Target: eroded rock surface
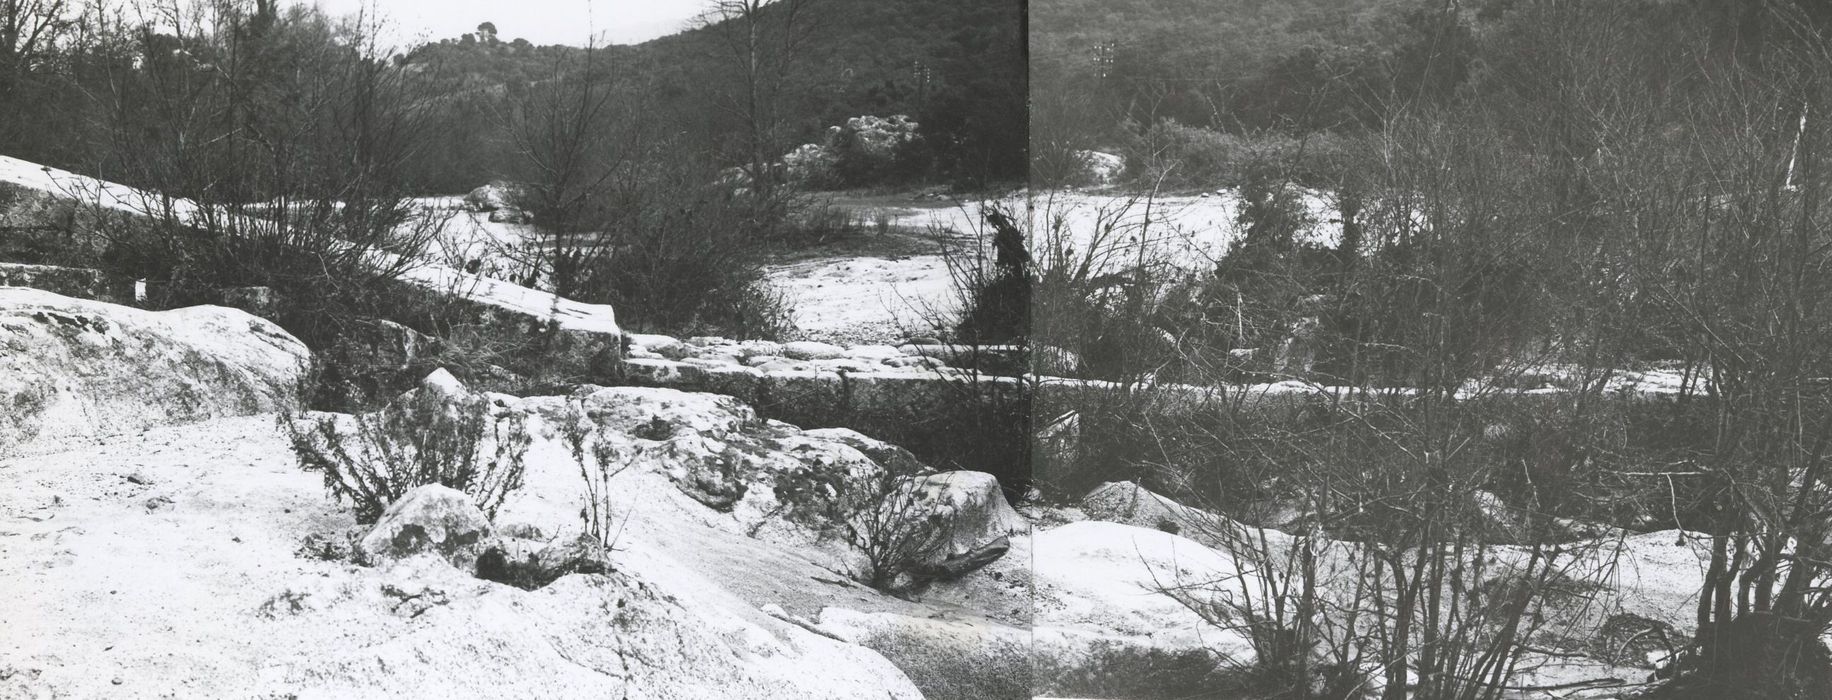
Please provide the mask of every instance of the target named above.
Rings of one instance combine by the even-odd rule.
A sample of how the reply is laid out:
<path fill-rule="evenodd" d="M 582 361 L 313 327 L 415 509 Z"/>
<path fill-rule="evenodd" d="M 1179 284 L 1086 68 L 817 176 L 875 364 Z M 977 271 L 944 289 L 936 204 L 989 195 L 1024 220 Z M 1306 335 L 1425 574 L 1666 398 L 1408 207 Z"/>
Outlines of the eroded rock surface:
<path fill-rule="evenodd" d="M 38 450 L 175 423 L 298 409 L 312 361 L 307 347 L 272 323 L 239 310 L 207 306 L 152 312 L 101 302 L 76 299 L 34 289 L 0 287 L 0 454 Z"/>
<path fill-rule="evenodd" d="M 388 507 L 360 543 L 361 550 L 372 560 L 386 562 L 426 553 L 434 553 L 462 569 L 467 569 L 474 564 L 480 548 L 491 534 L 491 525 L 482 511 L 462 492 L 437 484 L 428 484 L 408 491 Z"/>

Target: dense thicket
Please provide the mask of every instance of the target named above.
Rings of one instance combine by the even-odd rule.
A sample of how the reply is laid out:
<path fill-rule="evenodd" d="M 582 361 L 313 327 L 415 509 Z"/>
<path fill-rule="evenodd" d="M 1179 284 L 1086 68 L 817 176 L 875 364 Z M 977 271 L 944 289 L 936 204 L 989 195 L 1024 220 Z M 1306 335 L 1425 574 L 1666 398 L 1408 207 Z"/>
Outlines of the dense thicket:
<path fill-rule="evenodd" d="M 1824 3 L 1716 1 L 1335 3 L 1338 13 L 1311 12 L 1313 4 L 1118 3 L 1105 21 L 1048 22 L 1060 8 L 1040 10 L 1040 54 L 1058 40 L 1082 52 L 1091 32 L 1112 34 L 1091 53 L 1046 55 L 1035 65 L 1040 96 L 1032 137 L 1052 151 L 1116 143 L 1142 186 L 1236 187 L 1238 237 L 1228 255 L 1200 274 L 1184 275 L 1148 259 L 1106 275 L 1077 275 L 1086 262 L 1124 247 L 1040 255 L 1033 275 L 1030 342 L 1074 351 L 1087 371 L 1148 388 L 1075 407 L 1088 465 L 1123 463 L 1226 512 L 1245 515 L 1235 497 L 1261 498 L 1302 511 L 1299 524 L 1352 542 L 1356 598 L 1373 604 L 1336 605 L 1304 589 L 1322 553 L 1259 548 L 1262 565 L 1291 572 L 1290 587 L 1248 594 L 1246 608 L 1218 621 L 1253 636 L 1266 688 L 1298 688 L 1278 697 L 1345 697 L 1295 681 L 1324 672 L 1308 649 L 1327 649 L 1336 664 L 1384 677 L 1383 698 L 1500 698 L 1564 584 L 1603 581 L 1562 567 L 1588 556 L 1548 543 L 1557 518 L 1610 519 L 1602 509 L 1647 498 L 1709 559 L 1696 631 L 1656 698 L 1825 698 L 1832 691 L 1821 636 L 1832 624 L 1827 430 L 1832 417 L 1832 180 L 1826 178 L 1823 149 L 1832 135 L 1832 13 Z M 1351 387 L 1336 401 L 1323 395 L 1293 413 L 1265 419 L 1233 392 L 1219 392 L 1186 425 L 1161 418 L 1152 378 L 1215 384 L 1243 379 L 1295 379 Z M 1482 530 L 1498 498 L 1531 532 L 1520 552 L 1529 562 L 1519 589 L 1478 591 L 1494 539 Z M 1671 401 L 1621 405 L 1609 387 L 1623 369 L 1655 364 L 1677 371 L 1683 384 Z M 1145 223 L 1104 234 L 1117 245 L 1152 234 Z M 1533 402 L 1509 389 L 1555 383 L 1561 390 Z M 1075 239 L 1055 230 L 1037 232 L 1046 244 Z M 1339 239 L 1311 235 L 1330 218 Z M 1251 36 L 1245 48 L 1207 36 Z"/>

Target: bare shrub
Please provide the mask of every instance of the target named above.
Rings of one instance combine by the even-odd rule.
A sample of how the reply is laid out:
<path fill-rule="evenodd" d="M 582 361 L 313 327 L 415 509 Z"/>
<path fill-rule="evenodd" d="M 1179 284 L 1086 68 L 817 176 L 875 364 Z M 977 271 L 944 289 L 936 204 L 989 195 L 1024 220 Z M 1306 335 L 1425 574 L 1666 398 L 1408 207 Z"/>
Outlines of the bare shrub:
<path fill-rule="evenodd" d="M 947 247 L 942 251 L 958 300 L 958 316 L 928 309 L 926 323 L 969 344 L 1009 343 L 1030 346 L 1036 362 L 1044 362 L 1041 352 L 1066 353 L 1079 360 L 1081 375 L 1109 379 L 1135 379 L 1163 368 L 1175 359 L 1175 328 L 1169 326 L 1173 284 L 1188 276 L 1165 259 L 1166 242 L 1177 233 L 1154 221 L 1154 195 L 1137 195 L 1081 212 L 1076 203 L 1053 194 L 1042 200 L 1027 202 L 1022 213 L 1000 202 L 980 207 L 982 222 L 965 245 Z"/>
<path fill-rule="evenodd" d="M 149 9 L 170 20 L 172 35 L 146 33 L 139 38 L 150 55 L 160 55 L 141 70 L 110 74 L 109 90 L 97 94 L 106 157 L 98 176 L 153 190 L 123 203 L 144 219 L 129 226 L 100 226 L 92 233 L 106 243 L 105 264 L 126 274 L 166 283 L 172 305 L 202 302 L 211 289 L 228 286 L 268 286 L 279 292 L 282 325 L 317 349 L 331 344 L 335 320 L 353 315 L 379 315 L 393 296 L 390 284 L 411 269 L 443 221 L 414 211 L 405 165 L 425 134 L 426 111 L 411 107 L 424 87 L 411 73 L 394 68 L 380 51 L 374 25 L 335 23 L 316 10 L 230 2 L 195 8 L 160 1 Z M 99 193 L 75 192 L 78 201 L 97 202 Z"/>
<path fill-rule="evenodd" d="M 1202 508 L 1183 511 L 1162 527 L 1224 551 L 1237 562 L 1238 573 L 1214 580 L 1160 582 L 1161 589 L 1218 628 L 1242 635 L 1255 651 L 1251 658 L 1230 660 L 1229 682 L 1239 692 L 1258 697 L 1333 699 L 1378 693 L 1387 698 L 1497 698 L 1506 695 L 1516 677 L 1552 660 L 1546 651 L 1586 654 L 1588 630 L 1605 611 L 1594 593 L 1613 583 L 1620 544 L 1614 537 L 1577 534 L 1548 509 L 1553 488 L 1579 489 L 1577 484 L 1511 491 L 1509 507 L 1498 507 L 1491 494 L 1511 469 L 1527 469 L 1554 483 L 1551 465 L 1509 463 L 1479 443 L 1484 419 L 1464 421 L 1462 412 L 1492 416 L 1483 403 L 1518 399 L 1482 397 L 1455 412 L 1401 398 L 1364 397 L 1285 408 L 1267 404 L 1211 402 L 1195 414 L 1222 413 L 1230 418 L 1208 421 L 1146 413 L 1123 429 L 1142 433 L 1144 479 Z M 1578 410 L 1591 398 L 1571 398 L 1539 404 L 1548 417 Z M 1219 512 L 1271 519 L 1279 529 L 1223 517 Z"/>
<path fill-rule="evenodd" d="M 492 416 L 489 401 L 479 396 L 450 399 L 422 388 L 373 412 L 352 417 L 354 431 L 341 427 L 337 415 L 308 419 L 303 427 L 287 421 L 294 451 L 302 467 L 323 473 L 325 486 L 334 498 L 351 503 L 359 522 L 372 522 L 392 503 L 413 488 L 436 483 L 466 493 L 485 514 L 492 517 L 505 499 L 522 485 L 525 454 L 532 441 L 521 413 Z"/>
<path fill-rule="evenodd" d="M 556 76 L 535 102 L 505 120 L 530 171 L 525 205 L 547 213 L 542 221 L 550 236 L 522 262 L 533 270 L 547 269 L 553 290 L 563 297 L 615 306 L 622 326 L 635 331 L 748 338 L 781 336 L 790 326 L 790 312 L 781 295 L 769 286 L 763 276 L 768 246 L 794 230 L 802 204 L 788 192 L 738 190 L 718 182 L 717 172 L 707 162 L 669 151 L 680 139 L 642 130 L 643 120 L 614 118 L 633 107 L 609 69 L 599 66 L 589 54 L 581 67 L 556 67 Z"/>
<path fill-rule="evenodd" d="M 596 544 L 600 554 L 612 550 L 622 529 L 622 523 L 615 521 L 614 492 L 611 486 L 612 479 L 630 467 L 633 462 L 641 457 L 642 446 L 629 444 L 616 437 L 614 433 L 590 417 L 582 405 L 576 405 L 560 426 L 561 437 L 565 442 L 574 461 L 579 467 L 585 488 L 581 497 L 580 518 L 585 530 L 585 536 Z"/>
<path fill-rule="evenodd" d="M 917 477 L 897 474 L 887 469 L 853 487 L 853 493 L 840 495 L 848 502 L 849 514 L 840 520 L 847 542 L 866 556 L 866 568 L 855 577 L 876 589 L 890 591 L 901 577 L 945 554 L 947 539 L 946 523 L 940 523 Z"/>
<path fill-rule="evenodd" d="M 1129 125 L 1122 151 L 1128 164 L 1128 175 L 1140 183 L 1177 189 L 1213 190 L 1224 187 L 1245 187 L 1254 179 L 1263 179 L 1268 168 L 1284 172 L 1295 182 L 1306 182 L 1321 177 L 1328 170 L 1327 157 L 1329 145 L 1317 143 L 1318 139 L 1329 140 L 1327 135 L 1294 136 L 1272 131 L 1241 133 L 1227 133 L 1166 119 L 1147 126 Z"/>
<path fill-rule="evenodd" d="M 604 234 L 603 244 L 616 247 L 616 254 L 595 266 L 579 269 L 576 293 L 581 300 L 611 304 L 618 309 L 619 320 L 627 329 L 683 335 L 721 335 L 737 338 L 780 338 L 791 326 L 791 312 L 785 300 L 764 278 L 764 240 L 778 219 L 758 219 L 746 198 L 715 187 L 676 182 L 664 191 L 671 195 L 630 213 L 635 217 Z"/>
<path fill-rule="evenodd" d="M 853 577 L 879 590 L 890 591 L 899 586 L 899 579 L 944 554 L 947 538 L 946 522 L 941 522 L 920 479 L 929 469 L 918 462 L 908 460 L 848 467 L 819 463 L 777 473 L 772 489 L 784 517 L 820 530 L 826 536 L 836 536 L 865 556 L 866 566 Z"/>
<path fill-rule="evenodd" d="M 972 343 L 1023 343 L 1030 333 L 1031 290 L 1030 255 L 1026 239 L 1027 222 L 1001 203 L 982 206 L 980 213 L 983 224 L 975 233 L 971 249 L 944 247 L 943 258 L 961 301 L 963 312 L 951 329 L 960 339 Z M 940 329 L 947 329 L 947 320 L 938 318 L 930 321 Z"/>

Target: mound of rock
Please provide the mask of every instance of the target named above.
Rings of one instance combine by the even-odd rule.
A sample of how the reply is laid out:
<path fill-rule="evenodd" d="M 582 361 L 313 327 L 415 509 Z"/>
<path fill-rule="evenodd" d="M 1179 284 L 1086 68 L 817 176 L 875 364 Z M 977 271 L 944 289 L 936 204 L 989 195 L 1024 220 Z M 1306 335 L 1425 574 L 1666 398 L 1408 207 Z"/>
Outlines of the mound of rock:
<path fill-rule="evenodd" d="M 410 575 L 380 584 L 381 601 L 433 599 L 427 608 L 411 608 L 409 623 L 390 636 L 363 644 L 326 649 L 279 660 L 261 673 L 261 690 L 312 697 L 636 697 L 685 700 L 703 698 L 873 698 L 913 699 L 922 697 L 905 675 L 883 657 L 864 648 L 821 637 L 786 624 L 769 625 L 749 620 L 714 601 L 667 589 L 663 582 L 624 572 L 565 577 L 538 591 L 522 592 L 436 572 L 437 566 L 410 560 Z M 376 605 L 373 598 L 335 593 L 315 603 L 317 617 L 346 615 Z"/>
<path fill-rule="evenodd" d="M 239 310 L 216 307 L 196 307 L 158 312 L 71 298 L 29 288 L 0 287 L 0 405 L 8 408 L 0 417 L 0 455 L 175 423 L 297 409 L 312 362 L 307 347 L 272 323 Z"/>
<path fill-rule="evenodd" d="M 392 561 L 426 553 L 435 553 L 460 568 L 468 568 L 475 562 L 479 547 L 491 533 L 491 523 L 464 493 L 442 485 L 428 484 L 409 491 L 389 506 L 371 530 L 360 542 L 360 549 L 373 561 Z"/>
<path fill-rule="evenodd" d="M 473 190 L 464 197 L 463 202 L 466 208 L 476 211 L 492 212 L 512 207 L 521 193 L 519 186 L 503 181 L 493 181 Z"/>
<path fill-rule="evenodd" d="M 1082 176 L 1091 184 L 1105 186 L 1114 184 L 1125 171 L 1125 163 L 1123 157 L 1113 154 L 1088 150 L 1082 150 L 1075 153 L 1082 165 Z"/>
<path fill-rule="evenodd" d="M 923 476 L 929 469 L 902 450 L 847 430 L 802 430 L 783 422 L 761 419 L 751 407 L 729 396 L 646 387 L 587 388 L 570 397 L 534 397 L 509 403 L 511 408 L 540 415 L 548 424 L 561 425 L 583 414 L 599 440 L 610 440 L 627 469 L 665 477 L 678 495 L 719 515 L 725 526 L 772 542 L 832 549 L 838 493 L 864 487 L 887 470 L 921 479 L 925 515 L 944 516 L 953 553 L 963 552 L 1005 535 L 1024 531 L 1028 526 L 1005 501 L 992 475 L 963 471 Z M 530 471 L 527 490 L 537 492 L 550 482 Z M 854 567 L 845 554 L 836 554 L 837 566 Z M 561 503 L 577 502 L 556 493 L 550 500 Z"/>
<path fill-rule="evenodd" d="M 968 553 L 990 542 L 1006 536 L 1028 532 L 1030 526 L 1007 502 L 997 481 L 992 475 L 980 472 L 956 471 L 920 477 L 917 490 L 942 522 L 949 523 L 950 537 L 947 554 L 960 555 Z"/>
<path fill-rule="evenodd" d="M 1169 532 L 1106 522 L 1087 521 L 1069 524 L 1038 534 L 1034 539 L 1037 677 L 1043 690 L 1093 695 L 1129 697 L 1151 688 L 1202 689 L 1224 662 L 1249 663 L 1255 658 L 1249 641 L 1238 632 L 1219 628 L 1196 611 L 1217 586 L 1238 586 L 1243 576 L 1253 576 L 1227 554 Z"/>

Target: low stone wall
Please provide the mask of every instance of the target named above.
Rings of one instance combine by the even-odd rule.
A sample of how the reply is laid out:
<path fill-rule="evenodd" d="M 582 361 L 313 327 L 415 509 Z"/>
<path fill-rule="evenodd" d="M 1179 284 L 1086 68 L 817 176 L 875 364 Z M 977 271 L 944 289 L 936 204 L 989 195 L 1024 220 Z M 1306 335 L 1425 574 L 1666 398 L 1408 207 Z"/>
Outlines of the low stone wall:
<path fill-rule="evenodd" d="M 98 230 L 113 230 L 132 225 L 131 218 L 123 213 L 85 206 L 59 192 L 45 191 L 0 178 L 0 260 L 58 266 L 93 267 L 99 260 L 105 244 L 98 237 L 85 233 Z"/>
<path fill-rule="evenodd" d="M 126 305 L 135 303 L 135 284 L 133 280 L 93 269 L 31 264 L 0 263 L 0 287 L 28 287 L 51 292 L 68 297 Z"/>
<path fill-rule="evenodd" d="M 821 344 L 632 335 L 624 383 L 729 395 L 755 407 L 761 415 L 806 427 L 845 427 L 907 447 L 925 460 L 997 474 L 1008 488 L 1018 488 L 1077 459 L 1083 416 L 1154 416 L 1167 420 L 1234 411 L 1288 411 L 1318 404 L 1402 399 L 1413 392 L 1401 389 L 1372 391 L 1291 381 L 1213 386 L 1161 383 L 1129 383 L 1033 376 L 996 376 L 949 365 L 948 360 L 972 356 L 963 349 L 940 346 L 859 346 L 850 348 Z M 1677 394 L 1679 378 L 1672 372 L 1622 372 L 1613 381 L 1605 394 L 1619 400 L 1657 400 Z M 1549 387 L 1502 392 L 1521 401 L 1553 400 L 1564 391 Z"/>
<path fill-rule="evenodd" d="M 925 355 L 915 347 L 861 346 L 847 348 L 821 343 L 780 343 L 703 338 L 677 339 L 665 336 L 631 334 L 629 357 L 623 364 L 623 383 L 721 394 L 736 398 L 754 407 L 760 415 L 806 428 L 849 428 L 907 449 L 933 467 L 992 472 L 1007 489 L 1020 489 L 1030 481 L 1030 385 L 1025 379 L 984 375 L 946 365 L 942 359 Z"/>

